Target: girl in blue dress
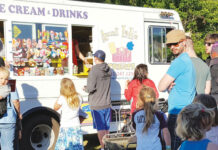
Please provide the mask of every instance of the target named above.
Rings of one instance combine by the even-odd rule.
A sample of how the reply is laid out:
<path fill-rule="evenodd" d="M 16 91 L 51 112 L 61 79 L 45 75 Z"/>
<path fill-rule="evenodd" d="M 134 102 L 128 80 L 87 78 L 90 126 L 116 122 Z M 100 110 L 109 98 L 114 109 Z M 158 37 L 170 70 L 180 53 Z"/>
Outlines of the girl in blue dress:
<path fill-rule="evenodd" d="M 60 128 L 58 140 L 57 139 L 55 150 L 83 150 L 83 136 L 81 130 L 79 116 L 79 110 L 81 102 L 81 99 L 79 95 L 76 91 L 74 84 L 72 80 L 68 78 L 63 78 L 61 81 L 60 96 L 57 101 L 56 101 L 54 106 L 54 110 L 60 110 L 61 114 Z"/>

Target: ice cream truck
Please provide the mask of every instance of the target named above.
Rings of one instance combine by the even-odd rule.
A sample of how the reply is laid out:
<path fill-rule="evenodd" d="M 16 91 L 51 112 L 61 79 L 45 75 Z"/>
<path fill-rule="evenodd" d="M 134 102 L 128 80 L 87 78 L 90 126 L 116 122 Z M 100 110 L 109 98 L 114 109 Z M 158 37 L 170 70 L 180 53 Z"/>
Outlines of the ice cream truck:
<path fill-rule="evenodd" d="M 59 129 L 60 113 L 53 110 L 54 104 L 60 94 L 60 82 L 63 77 L 72 78 L 78 92 L 82 95 L 83 99 L 82 110 L 88 114 L 88 118 L 82 123 L 82 130 L 84 134 L 97 133 L 92 127 L 92 121 L 88 99 L 88 94 L 83 91 L 83 87 L 87 84 L 87 79 L 90 65 L 93 65 L 93 54 L 98 48 L 106 52 L 106 61 L 110 66 L 112 71 L 111 86 L 112 113 L 111 118 L 111 126 L 110 131 L 118 131 L 122 126 L 122 119 L 117 119 L 130 109 L 130 102 L 125 101 L 124 90 L 125 82 L 132 79 L 136 65 L 143 63 L 147 64 L 149 73 L 148 77 L 154 81 L 157 86 L 161 78 L 165 73 L 173 57 L 169 48 L 166 47 L 166 33 L 173 29 L 183 29 L 179 14 L 173 10 L 114 5 L 64 0 L 0 0 L 0 34 L 1 48 L 0 55 L 3 56 L 10 65 L 11 78 L 16 80 L 16 89 L 18 93 L 23 117 L 23 137 L 21 142 L 24 149 L 35 149 L 40 150 L 53 149 L 58 135 Z M 75 38 L 78 42 L 80 50 L 90 64 L 88 66 L 72 52 L 73 47 L 72 42 Z M 160 93 L 160 98 L 167 98 L 167 93 Z M 77 59 L 78 65 L 73 64 L 73 56 Z"/>

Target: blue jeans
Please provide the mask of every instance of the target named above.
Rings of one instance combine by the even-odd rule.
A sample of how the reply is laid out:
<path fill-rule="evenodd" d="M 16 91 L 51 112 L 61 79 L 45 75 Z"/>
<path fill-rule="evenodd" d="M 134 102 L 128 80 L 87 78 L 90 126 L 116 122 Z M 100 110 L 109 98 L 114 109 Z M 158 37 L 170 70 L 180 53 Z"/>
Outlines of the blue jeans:
<path fill-rule="evenodd" d="M 169 114 L 168 119 L 168 123 L 167 121 L 168 127 L 168 129 L 170 133 L 171 139 L 171 150 L 177 150 L 178 148 L 181 144 L 182 143 L 180 138 L 177 136 L 175 131 L 176 127 L 176 123 L 177 117 L 178 115 L 173 114 Z"/>
<path fill-rule="evenodd" d="M 6 123 L 4 124 L 0 124 L 0 137 L 1 149 L 4 150 L 13 150 L 14 148 L 15 131 L 16 124 L 14 123 Z"/>

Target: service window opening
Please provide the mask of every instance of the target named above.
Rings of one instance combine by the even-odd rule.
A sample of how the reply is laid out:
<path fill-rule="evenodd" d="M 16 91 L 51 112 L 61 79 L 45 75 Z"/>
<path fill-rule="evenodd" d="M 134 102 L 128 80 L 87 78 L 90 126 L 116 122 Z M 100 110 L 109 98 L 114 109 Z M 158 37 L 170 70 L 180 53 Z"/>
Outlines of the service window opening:
<path fill-rule="evenodd" d="M 72 27 L 72 55 L 73 71 L 73 75 L 78 76 L 87 76 L 91 65 L 93 64 L 92 49 L 92 27 L 73 26 Z"/>
<path fill-rule="evenodd" d="M 5 54 L 4 43 L 4 39 L 5 41 L 4 36 L 4 22 L 2 21 L 0 21 L 0 56 L 4 58 L 5 58 Z"/>

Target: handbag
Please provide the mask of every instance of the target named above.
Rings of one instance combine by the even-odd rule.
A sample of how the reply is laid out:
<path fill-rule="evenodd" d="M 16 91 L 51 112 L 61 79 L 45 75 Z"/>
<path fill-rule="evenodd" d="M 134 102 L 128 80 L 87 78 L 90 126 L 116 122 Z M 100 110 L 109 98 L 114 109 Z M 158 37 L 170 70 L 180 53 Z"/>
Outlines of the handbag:
<path fill-rule="evenodd" d="M 9 96 L 5 98 L 0 100 L 0 118 L 2 118 L 7 111 L 7 99 L 9 99 L 9 103 L 11 107 L 10 98 L 11 100 L 11 96 L 9 93 Z"/>

